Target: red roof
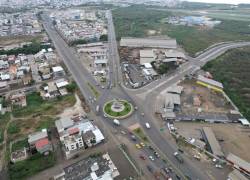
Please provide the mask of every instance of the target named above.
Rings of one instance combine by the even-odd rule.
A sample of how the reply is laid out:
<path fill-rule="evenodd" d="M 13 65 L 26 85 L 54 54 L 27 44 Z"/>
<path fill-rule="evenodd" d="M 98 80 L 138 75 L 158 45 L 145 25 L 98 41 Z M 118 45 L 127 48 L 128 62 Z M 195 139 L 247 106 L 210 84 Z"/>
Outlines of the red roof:
<path fill-rule="evenodd" d="M 48 139 L 49 138 L 44 138 L 39 140 L 35 143 L 35 145 L 36 149 L 40 149 L 49 144 L 50 143 Z"/>
<path fill-rule="evenodd" d="M 72 128 L 68 129 L 68 132 L 70 135 L 75 134 L 79 132 L 79 128 L 75 127 L 77 128 Z"/>

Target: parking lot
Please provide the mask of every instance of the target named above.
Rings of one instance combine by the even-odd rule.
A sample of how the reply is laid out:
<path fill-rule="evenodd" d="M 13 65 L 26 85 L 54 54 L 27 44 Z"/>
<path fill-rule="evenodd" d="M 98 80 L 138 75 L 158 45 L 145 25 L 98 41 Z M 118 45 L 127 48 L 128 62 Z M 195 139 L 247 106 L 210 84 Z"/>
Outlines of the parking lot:
<path fill-rule="evenodd" d="M 145 85 L 153 81 L 154 79 L 155 78 L 151 77 L 146 78 L 144 74 L 143 76 L 141 65 L 137 64 L 131 64 L 123 63 L 121 66 L 124 77 L 125 83 L 126 86 L 132 88 L 137 88 Z"/>

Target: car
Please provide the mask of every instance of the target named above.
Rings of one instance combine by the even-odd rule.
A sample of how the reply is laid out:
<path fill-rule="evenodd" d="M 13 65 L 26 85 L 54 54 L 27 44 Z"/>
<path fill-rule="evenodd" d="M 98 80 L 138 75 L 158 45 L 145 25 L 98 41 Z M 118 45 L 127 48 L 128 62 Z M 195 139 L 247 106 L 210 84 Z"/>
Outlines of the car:
<path fill-rule="evenodd" d="M 153 151 L 154 151 L 154 148 L 153 147 L 149 145 L 148 148 Z"/>
<path fill-rule="evenodd" d="M 155 150 L 154 153 L 155 157 L 159 158 L 160 156 Z"/>
<path fill-rule="evenodd" d="M 136 139 L 135 135 L 131 135 L 131 139 L 134 141 L 136 141 Z"/>
<path fill-rule="evenodd" d="M 182 178 L 180 176 L 176 174 L 176 178 L 180 180 Z"/>
<path fill-rule="evenodd" d="M 170 170 L 166 167 L 164 167 L 162 168 L 165 173 L 168 174 L 170 173 Z"/>
<path fill-rule="evenodd" d="M 215 167 L 221 169 L 223 168 L 222 165 L 218 164 L 216 164 Z"/>
<path fill-rule="evenodd" d="M 184 153 L 184 151 L 182 149 L 178 148 L 178 150 L 179 152 Z"/>
<path fill-rule="evenodd" d="M 102 86 L 100 87 L 103 89 L 106 87 Z"/>
<path fill-rule="evenodd" d="M 142 142 L 139 144 L 143 147 L 145 147 L 145 144 Z"/>
<path fill-rule="evenodd" d="M 127 133 L 125 131 L 121 130 L 121 132 L 120 130 L 121 134 L 126 135 Z"/>
<path fill-rule="evenodd" d="M 155 161 L 154 160 L 153 156 L 149 156 L 149 158 L 151 161 Z"/>
<path fill-rule="evenodd" d="M 139 159 L 146 160 L 146 157 L 145 156 L 141 154 L 139 157 L 141 158 Z"/>
<path fill-rule="evenodd" d="M 141 148 L 140 144 L 137 144 L 135 145 L 137 149 L 141 149 Z"/>
<path fill-rule="evenodd" d="M 106 118 L 108 117 L 106 114 L 102 115 Z"/>
<path fill-rule="evenodd" d="M 153 168 L 149 165 L 146 166 L 149 172 L 153 172 Z"/>

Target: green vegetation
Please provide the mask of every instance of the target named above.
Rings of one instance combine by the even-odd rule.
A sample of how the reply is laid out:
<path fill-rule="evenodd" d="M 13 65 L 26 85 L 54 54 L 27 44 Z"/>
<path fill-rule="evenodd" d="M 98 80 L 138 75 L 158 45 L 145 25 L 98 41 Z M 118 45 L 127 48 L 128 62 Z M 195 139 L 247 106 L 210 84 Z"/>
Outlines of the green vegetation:
<path fill-rule="evenodd" d="M 40 51 L 40 50 L 49 48 L 50 46 L 46 45 L 42 45 L 42 44 L 37 42 L 33 42 L 29 45 L 25 45 L 21 48 L 17 48 L 9 50 L 0 50 L 0 55 L 6 54 L 9 55 L 28 54 L 35 54 Z"/>
<path fill-rule="evenodd" d="M 6 127 L 6 125 L 10 119 L 10 113 L 5 113 L 4 115 L 0 114 L 0 144 L 4 139 L 4 131 Z"/>
<path fill-rule="evenodd" d="M 137 136 L 142 140 L 146 142 L 148 142 L 148 139 L 144 132 L 141 128 L 138 128 L 132 131 L 137 135 L 135 136 Z"/>
<path fill-rule="evenodd" d="M 96 90 L 94 86 L 89 83 L 88 82 L 88 87 L 89 87 L 93 95 L 97 98 L 100 96 L 99 92 Z"/>
<path fill-rule="evenodd" d="M 172 10 L 166 10 L 150 9 L 143 6 L 138 5 L 125 8 L 120 8 L 113 10 L 113 14 L 115 27 L 118 40 L 122 36 L 143 37 L 147 36 L 149 30 L 155 30 L 156 34 L 153 35 L 165 35 L 176 39 L 179 45 L 181 45 L 192 57 L 198 52 L 203 50 L 213 44 L 226 41 L 243 40 L 250 40 L 249 25 L 250 24 L 243 21 L 227 20 L 223 20 L 221 24 L 216 26 L 212 29 L 208 29 L 178 25 L 166 24 L 163 20 L 169 16 L 182 15 L 186 15 L 185 11 L 176 12 Z"/>
<path fill-rule="evenodd" d="M 29 146 L 28 141 L 28 140 L 26 137 L 25 139 L 18 141 L 12 144 L 12 147 L 11 152 L 12 152 L 25 148 L 23 147 L 28 147 Z"/>
<path fill-rule="evenodd" d="M 44 156 L 38 153 L 37 153 L 26 160 L 18 162 L 14 164 L 9 164 L 9 175 L 11 180 L 21 180 L 31 176 L 41 171 L 51 167 L 55 164 L 56 160 L 54 155 L 55 154 L 51 153 L 47 156 Z"/>
<path fill-rule="evenodd" d="M 105 34 L 103 35 L 100 36 L 100 41 L 108 41 L 108 35 Z"/>
<path fill-rule="evenodd" d="M 122 102 L 122 103 L 125 107 L 123 111 L 119 112 L 116 112 L 112 111 L 111 107 L 113 103 L 113 101 L 110 102 L 106 104 L 105 103 L 104 112 L 107 114 L 114 117 L 121 117 L 126 115 L 130 113 L 132 109 L 132 108 L 131 104 L 125 101 L 120 101 L 118 102 Z"/>
<path fill-rule="evenodd" d="M 82 44 L 86 44 L 89 42 L 87 40 L 83 39 L 78 39 L 80 40 L 76 40 L 69 43 L 70 47 L 71 46 Z"/>
<path fill-rule="evenodd" d="M 158 73 L 160 74 L 164 74 L 168 72 L 169 68 L 168 64 L 161 64 L 157 70 Z"/>
<path fill-rule="evenodd" d="M 46 117 L 48 116 L 43 117 L 42 115 L 41 119 L 38 124 L 36 128 L 37 130 L 48 129 L 54 126 L 55 122 L 57 119 L 58 118 Z"/>
<path fill-rule="evenodd" d="M 74 93 L 75 92 L 77 88 L 77 84 L 74 82 L 71 83 L 66 86 L 67 91 L 71 93 Z"/>
<path fill-rule="evenodd" d="M 69 95 L 65 96 L 55 99 L 47 101 L 42 99 L 42 98 L 39 93 L 35 93 L 37 92 L 27 95 L 27 107 L 22 108 L 20 107 L 13 107 L 13 115 L 16 117 L 22 117 L 31 115 L 35 116 L 33 117 L 45 114 L 50 115 L 54 115 L 63 109 L 60 108 L 65 107 L 66 104 L 72 106 L 75 102 L 75 96 L 73 95 Z"/>
<path fill-rule="evenodd" d="M 246 48 L 242 48 L 231 50 L 222 55 L 214 60 L 206 64 L 203 69 L 212 73 L 215 79 L 223 83 L 224 87 L 224 90 L 231 99 L 239 109 L 242 114 L 249 120 L 250 118 L 250 83 L 249 79 L 250 75 L 250 48 L 248 47 Z"/>
<path fill-rule="evenodd" d="M 15 134 L 20 132 L 20 128 L 17 124 L 16 122 L 11 122 L 8 127 L 8 131 L 7 129 L 8 134 Z"/>

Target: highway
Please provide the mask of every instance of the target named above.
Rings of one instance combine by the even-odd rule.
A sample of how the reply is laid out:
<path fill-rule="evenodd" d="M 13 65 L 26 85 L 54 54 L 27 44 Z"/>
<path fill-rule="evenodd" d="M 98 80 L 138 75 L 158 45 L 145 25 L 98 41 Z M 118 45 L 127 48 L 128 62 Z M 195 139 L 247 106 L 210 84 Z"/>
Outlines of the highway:
<path fill-rule="evenodd" d="M 100 94 L 100 96 L 96 102 L 90 104 L 92 110 L 95 111 L 95 106 L 98 105 L 102 106 L 106 101 L 115 98 L 124 98 L 131 102 L 136 106 L 139 107 L 139 111 L 135 111 L 135 115 L 138 119 L 136 121 L 140 123 L 149 137 L 157 148 L 159 152 L 165 155 L 178 174 L 185 179 L 185 175 L 189 175 L 193 179 L 205 180 L 210 178 L 203 173 L 203 170 L 196 166 L 188 159 L 184 157 L 185 164 L 181 165 L 172 154 L 177 150 L 176 146 L 166 141 L 159 130 L 154 124 L 155 119 L 154 114 L 154 110 L 153 106 L 156 96 L 167 87 L 172 85 L 179 81 L 186 75 L 190 73 L 194 67 L 201 66 L 210 60 L 226 51 L 228 49 L 238 47 L 245 45 L 250 45 L 250 43 L 243 43 L 223 45 L 210 49 L 197 57 L 191 60 L 170 77 L 163 78 L 139 89 L 133 90 L 125 88 L 120 84 L 122 75 L 120 71 L 120 65 L 116 39 L 112 17 L 110 10 L 107 13 L 108 23 L 109 57 L 109 82 L 107 88 L 103 89 L 96 85 L 95 79 L 93 77 L 82 65 L 74 52 L 61 37 L 54 28 L 48 16 L 42 15 L 44 27 L 56 48 L 59 55 L 71 73 L 74 79 L 78 85 L 82 93 L 87 100 L 90 97 L 94 97 L 88 86 L 88 82 L 95 87 Z M 111 124 L 102 117 L 98 117 L 104 124 L 108 130 Z M 150 130 L 145 130 L 145 122 L 149 122 L 152 125 Z M 146 115 L 141 115 L 142 111 Z M 109 88 L 115 86 L 111 89 Z"/>

